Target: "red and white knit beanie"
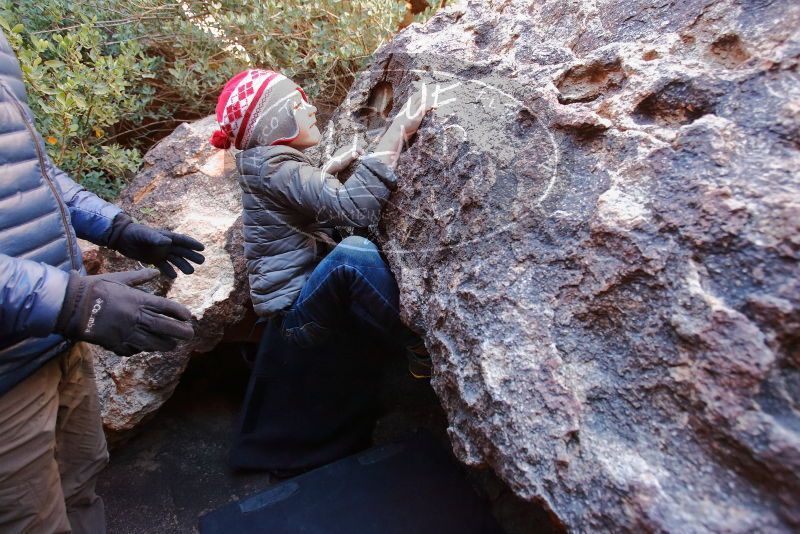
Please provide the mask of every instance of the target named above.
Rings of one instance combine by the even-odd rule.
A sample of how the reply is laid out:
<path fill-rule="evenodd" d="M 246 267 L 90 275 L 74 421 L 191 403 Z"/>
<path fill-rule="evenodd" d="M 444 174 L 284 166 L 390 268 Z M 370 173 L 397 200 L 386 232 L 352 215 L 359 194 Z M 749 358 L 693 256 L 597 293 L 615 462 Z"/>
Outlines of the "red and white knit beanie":
<path fill-rule="evenodd" d="M 294 91 L 299 91 L 303 99 L 307 101 L 307 97 L 301 88 L 291 80 L 279 73 L 273 71 L 257 69 L 248 69 L 236 75 L 227 82 L 219 96 L 216 111 L 216 117 L 221 129 L 214 132 L 210 141 L 214 147 L 226 149 L 232 145 L 241 150 L 255 146 L 264 146 L 287 143 L 297 138 L 299 132 L 294 116 L 294 109 L 290 98 Z"/>

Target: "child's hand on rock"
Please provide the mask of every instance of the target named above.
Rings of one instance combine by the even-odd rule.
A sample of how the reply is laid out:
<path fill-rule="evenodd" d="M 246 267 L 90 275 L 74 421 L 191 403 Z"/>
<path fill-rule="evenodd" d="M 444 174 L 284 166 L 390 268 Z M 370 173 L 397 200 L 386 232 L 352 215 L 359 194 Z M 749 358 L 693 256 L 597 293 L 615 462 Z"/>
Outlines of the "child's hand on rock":
<path fill-rule="evenodd" d="M 425 84 L 420 82 L 415 84 L 418 89 L 408 100 L 395 118 L 392 124 L 392 128 L 401 133 L 406 140 L 413 136 L 418 129 L 426 113 L 430 110 L 434 108 L 435 100 L 431 88 Z"/>
<path fill-rule="evenodd" d="M 411 96 L 395 118 L 390 126 L 383 134 L 372 155 L 380 161 L 392 168 L 396 166 L 400 153 L 403 149 L 404 143 L 416 133 L 426 113 L 435 107 L 435 98 L 430 88 L 423 83 L 418 83 L 416 92 Z"/>
<path fill-rule="evenodd" d="M 354 161 L 364 154 L 364 148 L 353 146 L 345 146 L 337 151 L 323 167 L 323 171 L 331 174 L 335 174 L 346 168 Z"/>

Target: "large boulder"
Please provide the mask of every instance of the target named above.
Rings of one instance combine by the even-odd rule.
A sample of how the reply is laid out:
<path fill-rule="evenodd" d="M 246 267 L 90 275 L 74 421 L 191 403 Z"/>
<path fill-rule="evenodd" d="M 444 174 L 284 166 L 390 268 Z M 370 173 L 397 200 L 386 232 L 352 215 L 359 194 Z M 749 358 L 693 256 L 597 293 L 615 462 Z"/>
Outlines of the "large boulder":
<path fill-rule="evenodd" d="M 544 501 L 568 528 L 578 532 L 787 532 L 800 529 L 800 164 L 800 3 L 787 1 L 660 2 L 656 0 L 575 2 L 467 1 L 447 7 L 423 26 L 413 24 L 377 52 L 371 67 L 359 76 L 324 134 L 323 153 L 352 142 L 372 143 L 409 95 L 415 78 L 438 84 L 440 105 L 399 160 L 399 185 L 380 225 L 380 240 L 399 281 L 403 318 L 425 332 L 435 365 L 434 387 L 447 412 L 452 446 L 464 463 L 490 466 L 524 499 Z"/>
<path fill-rule="evenodd" d="M 250 297 L 243 256 L 241 225 L 241 196 L 232 159 L 228 153 L 211 147 L 208 140 L 217 126 L 213 116 L 190 124 L 183 124 L 146 154 L 144 166 L 121 196 L 118 204 L 141 223 L 190 235 L 207 245 L 204 251 L 206 261 L 190 276 L 179 274 L 175 282 L 163 276 L 145 289 L 185 304 L 192 312 L 196 334 L 194 339 L 167 353 L 153 352 L 122 358 L 108 351 L 96 348 L 95 367 L 105 429 L 110 438 L 122 437 L 150 416 L 171 396 L 192 354 L 212 350 L 221 339 L 227 326 L 237 323 L 245 316 Z M 100 272 L 142 268 L 141 264 L 109 250 L 86 246 L 83 251 L 89 272 Z"/>

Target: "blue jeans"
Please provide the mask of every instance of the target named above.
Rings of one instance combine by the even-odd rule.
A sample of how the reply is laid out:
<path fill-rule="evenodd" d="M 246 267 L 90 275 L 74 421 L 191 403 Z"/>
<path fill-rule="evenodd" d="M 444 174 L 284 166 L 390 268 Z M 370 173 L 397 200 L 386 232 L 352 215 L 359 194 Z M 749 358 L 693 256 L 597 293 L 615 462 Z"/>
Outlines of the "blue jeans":
<path fill-rule="evenodd" d="M 376 335 L 405 347 L 417 346 L 421 344 L 420 338 L 400 321 L 399 314 L 399 294 L 396 282 L 389 268 L 375 244 L 362 237 L 352 236 L 343 240 L 320 262 L 304 285 L 297 299 L 284 317 L 282 329 L 283 336 L 290 342 L 302 348 L 310 348 L 328 341 L 334 333 L 351 333 L 356 336 L 360 332 Z"/>

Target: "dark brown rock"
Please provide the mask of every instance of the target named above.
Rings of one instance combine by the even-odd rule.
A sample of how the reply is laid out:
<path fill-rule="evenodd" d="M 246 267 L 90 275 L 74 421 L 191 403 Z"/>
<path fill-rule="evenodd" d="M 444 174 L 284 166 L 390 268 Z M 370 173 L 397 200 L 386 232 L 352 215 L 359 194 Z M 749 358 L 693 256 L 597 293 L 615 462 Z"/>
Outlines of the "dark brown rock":
<path fill-rule="evenodd" d="M 406 101 L 415 78 L 439 85 L 441 106 L 425 122 L 398 165 L 400 180 L 379 229 L 382 244 L 400 284 L 402 316 L 425 333 L 436 368 L 433 384 L 447 412 L 452 445 L 463 462 L 490 465 L 523 499 L 543 501 L 575 532 L 788 532 L 800 529 L 800 350 L 800 73 L 800 5 L 795 2 L 656 2 L 652 0 L 588 2 L 507 2 L 467 1 L 448 7 L 423 26 L 412 25 L 377 52 L 372 66 L 355 81 L 347 100 L 330 121 L 320 155 L 357 139 L 370 144 Z"/>

